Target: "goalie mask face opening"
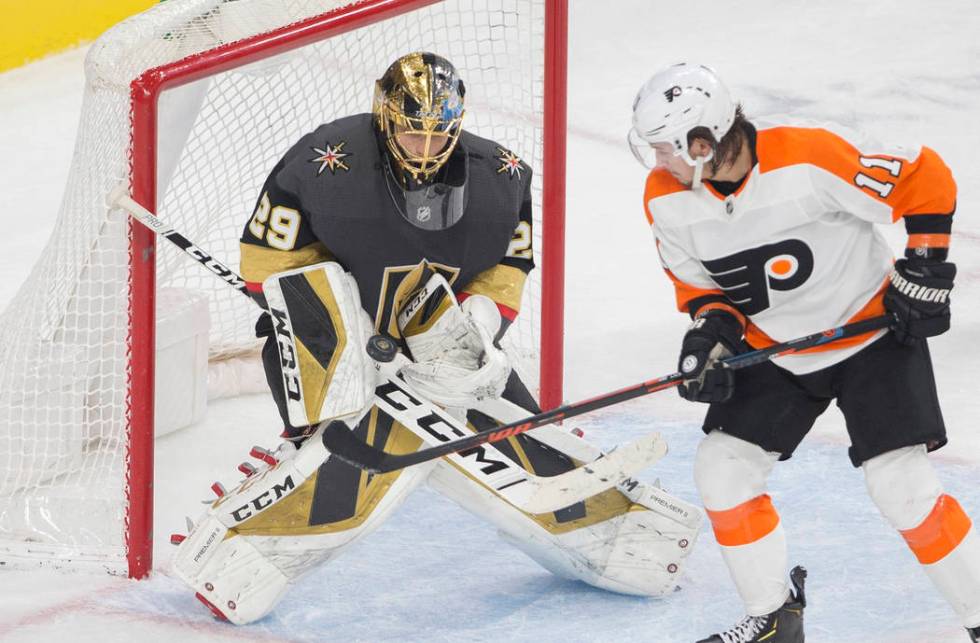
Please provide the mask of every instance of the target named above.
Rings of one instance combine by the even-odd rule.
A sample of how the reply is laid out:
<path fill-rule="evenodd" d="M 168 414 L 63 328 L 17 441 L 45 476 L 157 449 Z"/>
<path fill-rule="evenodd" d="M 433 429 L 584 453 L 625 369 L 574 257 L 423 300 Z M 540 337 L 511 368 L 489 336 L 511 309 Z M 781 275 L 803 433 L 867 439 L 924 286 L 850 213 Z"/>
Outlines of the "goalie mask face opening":
<path fill-rule="evenodd" d="M 429 52 L 414 52 L 397 59 L 376 83 L 373 111 L 379 135 L 399 181 L 404 188 L 410 189 L 431 182 L 450 158 L 459 139 L 464 111 L 465 88 L 455 68 L 448 60 Z"/>

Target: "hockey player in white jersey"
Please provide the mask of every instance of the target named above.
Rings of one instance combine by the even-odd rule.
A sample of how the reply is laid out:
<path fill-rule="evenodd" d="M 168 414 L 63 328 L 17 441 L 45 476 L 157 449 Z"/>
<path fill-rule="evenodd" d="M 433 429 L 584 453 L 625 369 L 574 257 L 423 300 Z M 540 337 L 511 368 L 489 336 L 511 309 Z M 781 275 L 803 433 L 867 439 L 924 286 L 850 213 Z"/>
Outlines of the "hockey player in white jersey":
<path fill-rule="evenodd" d="M 663 267 L 675 286 L 678 308 L 694 320 L 683 339 L 678 368 L 687 376 L 678 390 L 685 399 L 710 403 L 695 464 L 696 483 L 747 616 L 733 628 L 707 638 L 705 642 L 803 642 L 804 568 L 794 567 L 787 581 L 787 539 L 765 485 L 775 462 L 787 459 L 832 400 L 842 409 L 851 442 L 850 459 L 865 475 L 868 491 L 886 520 L 901 534 L 927 574 L 958 615 L 974 642 L 980 634 L 980 540 L 964 510 L 943 488 L 926 455 L 947 442 L 926 340 L 950 328 L 950 292 L 957 269 L 946 259 L 957 191 L 951 173 L 936 152 L 926 147 L 883 145 L 839 126 L 782 119 L 749 121 L 711 68 L 683 63 L 658 72 L 642 86 L 634 103 L 630 148 L 650 169 L 643 202 Z M 896 315 L 892 331 L 877 331 L 735 372 L 719 364 L 725 356 L 886 313 Z M 902 220 L 908 233 L 907 249 L 897 262 L 875 226 Z"/>

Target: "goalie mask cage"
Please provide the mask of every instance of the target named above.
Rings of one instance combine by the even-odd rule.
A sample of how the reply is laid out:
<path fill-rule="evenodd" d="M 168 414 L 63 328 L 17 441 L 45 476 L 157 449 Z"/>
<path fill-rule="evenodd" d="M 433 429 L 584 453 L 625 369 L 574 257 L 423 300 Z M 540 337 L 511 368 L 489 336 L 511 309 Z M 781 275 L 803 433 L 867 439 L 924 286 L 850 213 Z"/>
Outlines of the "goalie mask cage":
<path fill-rule="evenodd" d="M 232 269 L 238 268 L 238 239 L 267 174 L 284 152 L 303 134 L 335 118 L 370 110 L 374 81 L 399 55 L 416 50 L 434 51 L 454 62 L 468 87 L 465 128 L 509 147 L 534 168 L 536 270 L 528 283 L 510 348 L 539 365 L 542 404 L 555 407 L 561 400 L 565 91 L 567 0 L 225 0 L 169 0 L 110 29 L 91 47 L 86 60 L 87 83 L 71 171 L 55 230 L 31 274 L 0 319 L 0 566 L 91 566 L 138 578 L 150 572 L 152 553 L 154 346 L 158 295 L 163 289 L 207 294 L 210 313 L 210 358 L 215 360 L 257 349 L 253 326 L 258 310 L 226 284 L 107 202 L 117 185 L 128 185 L 133 198 Z"/>

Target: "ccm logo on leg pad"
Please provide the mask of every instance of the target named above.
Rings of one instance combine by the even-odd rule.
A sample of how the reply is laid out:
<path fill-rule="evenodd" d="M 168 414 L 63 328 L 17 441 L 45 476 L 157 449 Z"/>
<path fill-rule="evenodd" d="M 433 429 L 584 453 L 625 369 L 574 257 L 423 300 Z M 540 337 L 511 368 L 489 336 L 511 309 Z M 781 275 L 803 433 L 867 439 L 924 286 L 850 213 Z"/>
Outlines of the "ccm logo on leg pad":
<path fill-rule="evenodd" d="M 230 514 L 235 522 L 239 523 L 277 502 L 289 492 L 296 488 L 291 474 L 286 476 L 281 483 L 274 483 L 271 488 L 267 489 L 245 504 L 231 511 Z"/>

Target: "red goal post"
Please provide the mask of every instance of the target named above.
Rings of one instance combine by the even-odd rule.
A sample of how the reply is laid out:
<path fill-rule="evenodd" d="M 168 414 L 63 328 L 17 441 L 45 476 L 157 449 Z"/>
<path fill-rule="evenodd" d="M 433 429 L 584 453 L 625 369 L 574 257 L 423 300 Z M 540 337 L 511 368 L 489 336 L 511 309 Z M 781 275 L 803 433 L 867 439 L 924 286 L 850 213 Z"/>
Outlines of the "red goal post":
<path fill-rule="evenodd" d="M 270 57 L 427 6 L 441 4 L 440 0 L 365 0 L 267 32 L 233 42 L 146 71 L 131 83 L 132 119 L 131 191 L 134 200 L 152 210 L 157 209 L 157 179 L 158 101 L 163 91 Z M 567 0 L 545 0 L 544 22 L 543 163 L 533 168 L 543 176 L 541 234 L 546 248 L 538 267 L 541 273 L 540 342 L 540 400 L 545 410 L 560 405 L 562 397 L 563 332 L 565 156 L 567 52 Z M 131 429 L 129 449 L 127 551 L 129 577 L 146 577 L 152 565 L 152 523 L 154 359 L 156 257 L 154 234 L 134 221 L 131 226 L 129 301 L 130 323 L 134 336 L 131 345 L 129 401 Z"/>

